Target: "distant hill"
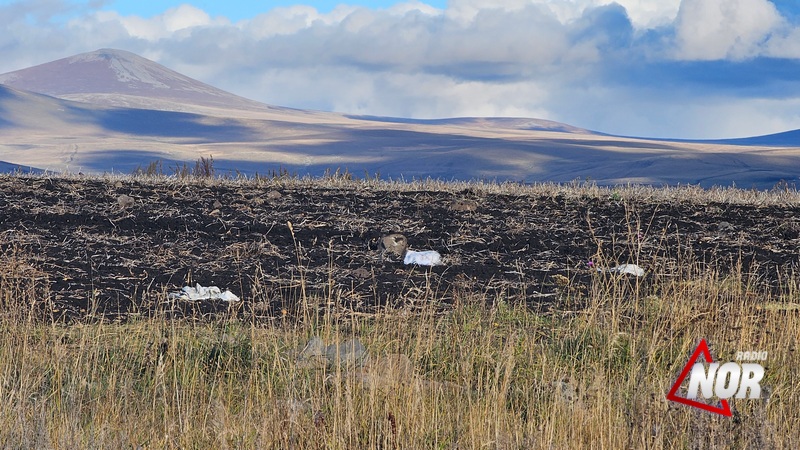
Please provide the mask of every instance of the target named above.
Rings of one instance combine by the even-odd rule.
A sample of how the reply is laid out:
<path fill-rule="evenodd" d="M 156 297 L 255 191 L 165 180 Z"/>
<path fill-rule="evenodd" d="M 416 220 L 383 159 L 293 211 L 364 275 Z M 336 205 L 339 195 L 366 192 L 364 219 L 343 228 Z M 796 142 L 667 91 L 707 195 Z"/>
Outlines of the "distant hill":
<path fill-rule="evenodd" d="M 766 135 L 743 138 L 729 139 L 715 140 L 712 142 L 723 144 L 751 146 L 771 146 L 794 147 L 800 147 L 800 130 L 793 130 L 784 132 Z"/>
<path fill-rule="evenodd" d="M 415 119 L 357 115 L 351 115 L 350 118 L 388 123 L 410 124 L 423 125 L 443 125 L 467 127 L 472 128 L 495 129 L 508 129 L 538 131 L 552 131 L 569 133 L 592 134 L 597 134 L 588 130 L 557 122 L 548 120 L 529 118 L 481 117 L 471 117 L 436 119 Z"/>
<path fill-rule="evenodd" d="M 36 168 L 18 165 L 18 164 L 9 163 L 4 161 L 0 161 L 0 173 L 9 173 L 32 174 L 40 174 L 44 172 L 43 170 Z"/>
<path fill-rule="evenodd" d="M 267 105 L 238 96 L 185 76 L 152 61 L 127 51 L 112 49 L 103 49 L 85 53 L 0 75 L 0 83 L 14 88 L 97 105 L 157 109 L 173 109 L 188 105 L 214 107 L 263 110 L 269 108 Z"/>
<path fill-rule="evenodd" d="M 48 170 L 91 173 L 125 172 L 161 159 L 165 169 L 213 155 L 217 171 L 248 174 L 285 170 L 299 174 L 321 175 L 329 169 L 394 178 L 425 178 L 538 182 L 565 182 L 589 179 L 603 185 L 625 183 L 727 185 L 768 188 L 781 180 L 797 182 L 800 152 L 792 143 L 800 131 L 747 139 L 696 142 L 610 136 L 561 123 L 535 118 L 455 118 L 426 120 L 352 115 L 278 107 L 249 100 L 194 80 L 147 59 L 122 50 L 103 49 L 0 75 L 0 161 Z"/>

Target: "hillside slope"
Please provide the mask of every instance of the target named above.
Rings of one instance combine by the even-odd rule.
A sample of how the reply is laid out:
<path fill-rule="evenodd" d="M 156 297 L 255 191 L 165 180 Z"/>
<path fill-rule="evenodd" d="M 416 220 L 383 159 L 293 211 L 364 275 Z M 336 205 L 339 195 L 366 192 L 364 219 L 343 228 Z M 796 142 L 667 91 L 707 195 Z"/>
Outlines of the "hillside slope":
<path fill-rule="evenodd" d="M 786 144 L 785 138 L 747 141 L 684 142 L 610 136 L 552 121 L 528 118 L 462 118 L 427 120 L 359 116 L 277 107 L 245 99 L 194 80 L 134 54 L 118 50 L 104 49 L 5 74 L 0 76 L 0 160 L 49 170 L 94 173 L 131 171 L 159 160 L 166 169 L 212 155 L 220 172 L 250 174 L 286 170 L 302 175 L 320 175 L 329 170 L 347 170 L 359 176 L 368 173 L 394 178 L 488 179 L 532 182 L 543 181 L 565 182 L 588 178 L 600 184 L 644 183 L 657 185 L 683 183 L 768 188 L 783 180 L 795 183 L 800 162 L 800 148 Z"/>

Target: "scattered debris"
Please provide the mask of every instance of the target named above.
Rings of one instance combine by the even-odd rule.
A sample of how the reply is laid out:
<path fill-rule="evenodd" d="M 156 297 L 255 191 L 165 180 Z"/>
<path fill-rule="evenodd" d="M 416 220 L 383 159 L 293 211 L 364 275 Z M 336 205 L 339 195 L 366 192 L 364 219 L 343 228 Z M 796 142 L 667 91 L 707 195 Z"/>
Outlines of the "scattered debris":
<path fill-rule="evenodd" d="M 416 251 L 408 250 L 404 257 L 404 264 L 409 265 L 414 264 L 422 266 L 434 266 L 442 264 L 442 258 L 439 252 L 433 250 L 421 251 Z"/>
<path fill-rule="evenodd" d="M 355 277 L 359 279 L 368 279 L 372 277 L 372 275 L 371 271 L 363 267 L 361 267 L 352 271 L 351 274 Z"/>
<path fill-rule="evenodd" d="M 476 211 L 478 207 L 478 203 L 474 200 L 466 199 L 458 199 L 453 201 L 450 205 L 450 210 L 454 211 L 458 211 L 467 212 Z"/>
<path fill-rule="evenodd" d="M 438 252 L 433 250 L 419 251 L 408 250 L 408 240 L 404 235 L 397 233 L 392 233 L 381 238 L 378 244 L 381 254 L 381 263 L 387 253 L 391 253 L 400 257 L 406 265 L 410 265 L 414 264 L 422 266 L 433 266 L 442 264 L 442 260 L 441 256 Z"/>
<path fill-rule="evenodd" d="M 633 275 L 639 277 L 645 275 L 645 271 L 639 266 L 635 264 L 622 264 L 612 268 L 606 269 L 607 272 L 613 273 L 628 274 Z M 602 269 L 598 269 L 598 271 L 603 271 Z"/>
<path fill-rule="evenodd" d="M 379 242 L 379 248 L 381 251 L 381 261 L 383 261 L 386 253 L 391 253 L 403 259 L 408 247 L 408 243 L 407 239 L 404 235 L 397 233 L 393 233 L 382 237 Z"/>
<path fill-rule="evenodd" d="M 187 286 L 183 287 L 180 292 L 174 292 L 169 294 L 169 298 L 192 301 L 205 300 L 220 300 L 228 302 L 237 302 L 241 299 L 229 290 L 222 291 L 218 286 L 212 286 L 204 287 L 197 283 L 195 287 Z"/>
<path fill-rule="evenodd" d="M 125 194 L 122 194 L 117 197 L 117 203 L 121 210 L 122 209 L 126 209 L 133 206 L 135 203 L 135 199 Z"/>
<path fill-rule="evenodd" d="M 727 233 L 736 231 L 736 228 L 730 223 L 726 221 L 722 221 L 718 223 L 717 230 L 720 232 Z"/>
<path fill-rule="evenodd" d="M 786 202 L 758 206 L 736 202 L 714 206 L 700 201 L 676 204 L 669 208 L 653 199 L 636 204 L 636 214 L 647 218 L 651 230 L 670 229 L 679 213 L 681 229 L 694 237 L 686 241 L 683 231 L 634 242 L 639 260 L 631 258 L 629 211 L 598 197 L 566 202 L 558 196 L 533 193 L 522 195 L 493 195 L 484 199 L 469 191 L 456 194 L 439 188 L 421 191 L 327 188 L 321 184 L 263 183 L 204 184 L 105 180 L 89 183 L 80 179 L 11 177 L 0 181 L 7 205 L 2 230 L 11 247 L 36 248 L 37 257 L 47 261 L 48 290 L 55 318 L 68 320 L 86 316 L 86 298 L 95 298 L 105 317 L 123 319 L 129 315 L 155 314 L 161 307 L 149 300 L 165 289 L 167 294 L 189 284 L 186 279 L 230 289 L 246 303 L 245 293 L 256 293 L 255 300 L 267 302 L 257 320 L 287 317 L 274 299 L 298 296 L 298 273 L 304 276 L 306 294 L 326 298 L 332 289 L 348 293 L 340 297 L 343 308 L 359 313 L 372 313 L 395 298 L 401 306 L 411 287 L 434 286 L 448 304 L 461 289 L 477 289 L 489 296 L 506 295 L 536 306 L 564 293 L 554 274 L 566 275 L 576 289 L 591 286 L 593 273 L 632 261 L 646 270 L 645 276 L 601 274 L 641 281 L 654 273 L 655 264 L 669 271 L 683 263 L 674 252 L 661 253 L 664 248 L 685 248 L 700 263 L 737 260 L 743 246 L 753 250 L 746 269 L 765 283 L 778 285 L 778 273 L 790 273 L 797 263 L 800 219 Z M 386 255 L 396 267 L 380 267 L 378 246 L 381 233 L 403 233 L 411 250 L 438 250 L 445 265 L 411 271 L 399 257 Z M 208 317 L 228 313 L 230 302 L 203 300 L 199 302 L 179 301 L 171 311 L 176 317 L 193 317 L 200 312 Z M 478 200 L 478 214 L 449 211 L 449 204 L 460 197 Z M 121 193 L 134 199 L 134 205 L 122 210 L 116 202 Z M 224 205 L 218 218 L 208 215 L 216 198 Z M 295 238 L 279 225 L 290 219 L 295 223 Z M 364 281 L 351 272 L 361 266 L 372 273 Z M 593 237 L 584 219 L 587 205 L 591 205 Z M 270 188 L 283 196 L 269 204 Z M 737 268 L 723 265 L 718 268 L 726 275 Z M 250 304 L 236 313 L 248 314 Z M 368 247 L 363 241 L 375 238 Z"/>

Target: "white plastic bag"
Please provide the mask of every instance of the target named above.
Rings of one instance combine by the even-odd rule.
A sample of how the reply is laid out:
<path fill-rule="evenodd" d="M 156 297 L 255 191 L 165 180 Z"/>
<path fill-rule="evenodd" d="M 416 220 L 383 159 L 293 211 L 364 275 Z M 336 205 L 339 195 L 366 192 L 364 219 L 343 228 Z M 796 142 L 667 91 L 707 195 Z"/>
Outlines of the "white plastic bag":
<path fill-rule="evenodd" d="M 408 250 L 405 255 L 404 260 L 404 264 L 408 265 L 413 264 L 424 266 L 434 266 L 443 264 L 441 256 L 438 252 L 433 250 L 421 251 L 416 251 Z"/>
<path fill-rule="evenodd" d="M 197 283 L 195 287 L 187 286 L 183 287 L 179 292 L 172 293 L 168 296 L 172 298 L 191 301 L 204 300 L 220 300 L 230 302 L 240 301 L 239 297 L 234 294 L 229 290 L 222 291 L 218 286 L 212 286 L 204 287 Z"/>
<path fill-rule="evenodd" d="M 612 268 L 606 270 L 609 272 L 615 273 L 628 274 L 633 275 L 639 277 L 645 275 L 645 271 L 639 266 L 635 264 L 622 264 Z"/>

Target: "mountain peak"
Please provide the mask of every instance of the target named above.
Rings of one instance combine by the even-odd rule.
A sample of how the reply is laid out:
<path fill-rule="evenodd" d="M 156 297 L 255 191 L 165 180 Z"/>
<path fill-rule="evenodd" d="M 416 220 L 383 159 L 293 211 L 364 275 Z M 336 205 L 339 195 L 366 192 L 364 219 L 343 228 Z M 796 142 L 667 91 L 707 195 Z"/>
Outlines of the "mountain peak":
<path fill-rule="evenodd" d="M 113 49 L 101 49 L 96 51 L 82 54 L 67 58 L 67 64 L 97 63 L 104 64 L 112 71 L 117 83 L 123 83 L 129 90 L 141 85 L 161 89 L 170 89 L 169 79 L 177 80 L 187 78 L 147 59 L 126 51 Z"/>
<path fill-rule="evenodd" d="M 102 105 L 160 109 L 172 109 L 178 104 L 184 109 L 188 106 L 218 107 L 242 109 L 266 109 L 266 105 L 234 95 L 181 74 L 143 57 L 127 51 L 106 48 L 69 57 L 24 69 L 0 75 L 0 83 L 15 88 L 67 99 Z"/>

